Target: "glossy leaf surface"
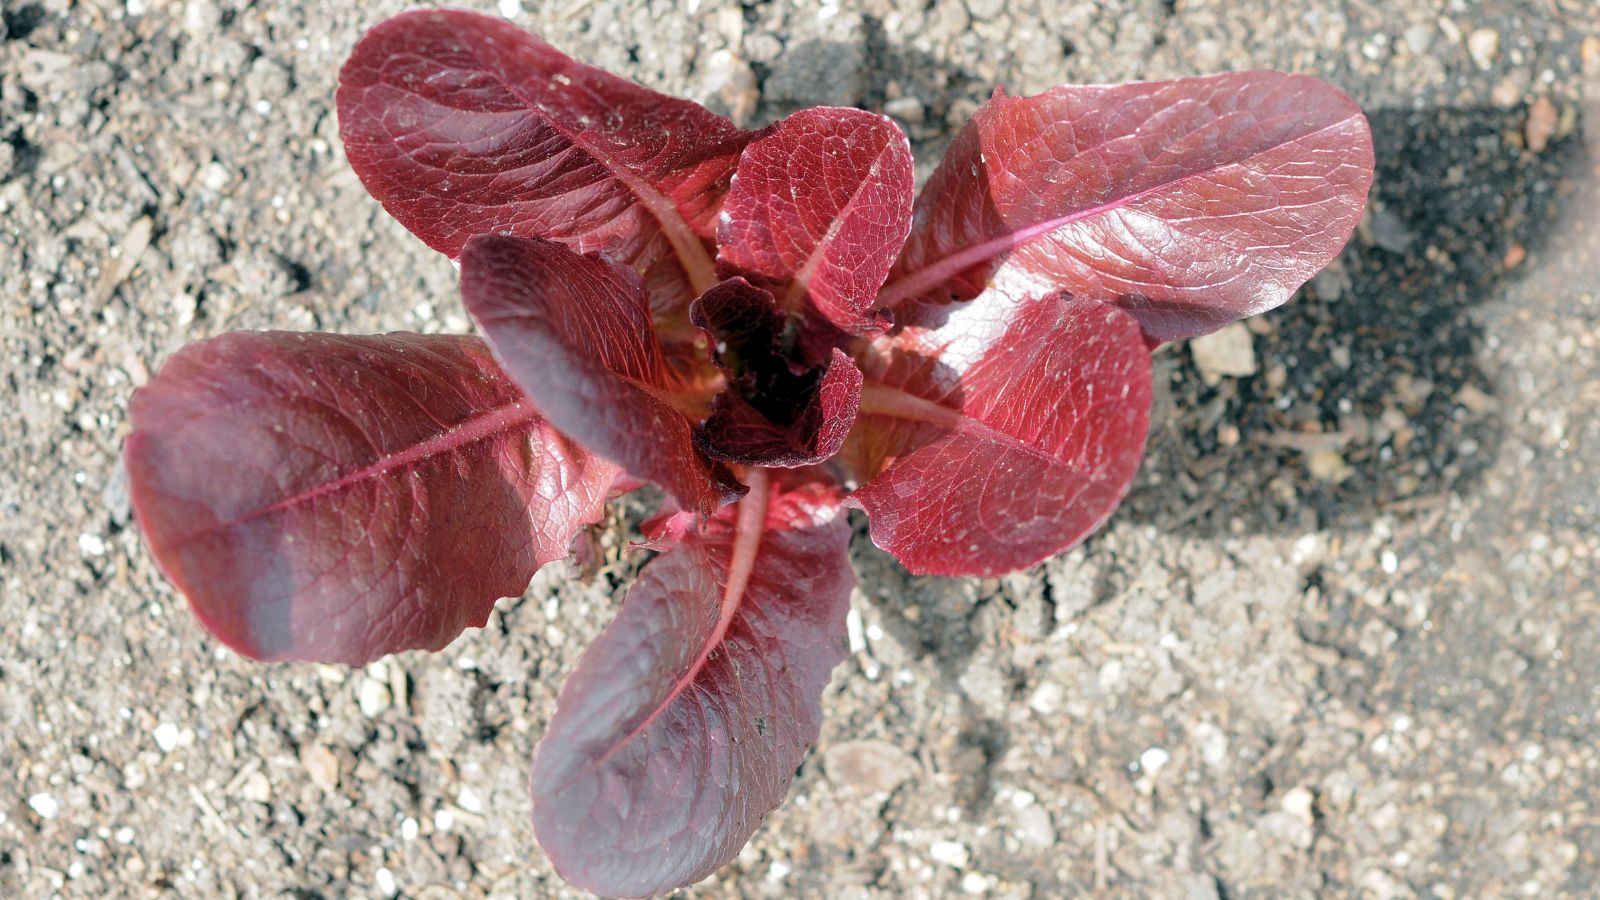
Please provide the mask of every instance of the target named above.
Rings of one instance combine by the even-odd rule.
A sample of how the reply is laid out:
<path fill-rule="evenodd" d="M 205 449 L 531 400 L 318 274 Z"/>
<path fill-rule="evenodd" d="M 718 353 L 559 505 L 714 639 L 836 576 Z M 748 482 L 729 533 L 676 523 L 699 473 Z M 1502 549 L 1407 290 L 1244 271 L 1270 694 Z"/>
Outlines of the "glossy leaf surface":
<path fill-rule="evenodd" d="M 814 108 L 792 114 L 744 151 L 718 227 L 719 265 L 775 292 L 785 309 L 800 310 L 805 299 L 832 324 L 846 332 L 859 332 L 877 324 L 867 314 L 909 231 L 914 183 L 909 141 L 891 119 L 856 109 Z"/>
<path fill-rule="evenodd" d="M 266 660 L 311 660 L 362 664 L 384 654 L 409 649 L 438 650 L 468 626 L 481 627 L 498 597 L 520 595 L 540 565 L 566 556 L 576 531 L 597 518 L 618 470 L 564 438 L 544 421 L 476 338 L 408 335 L 359 337 L 265 332 L 229 334 L 184 348 L 132 400 L 133 433 L 126 444 L 126 461 L 134 507 L 153 553 L 208 630 L 243 655 Z"/>
<path fill-rule="evenodd" d="M 968 299 L 990 286 L 1020 300 L 1061 289 L 1079 296 L 1118 301 L 1157 341 L 1196 335 L 1280 305 L 1300 285 L 1337 255 L 1358 223 L 1372 177 L 1373 153 L 1369 127 L 1359 108 L 1340 90 L 1314 78 L 1271 72 L 1246 72 L 1165 82 L 1059 87 L 1028 99 L 998 95 L 978 111 L 953 144 L 918 200 L 913 232 L 880 298 L 889 307 L 914 299 Z"/>
<path fill-rule="evenodd" d="M 1151 394 L 1149 354 L 1133 317 L 1110 305 L 1057 295 L 1017 304 L 998 294 L 989 294 L 947 310 L 934 328 L 912 327 L 870 351 L 862 363 L 867 375 L 854 443 L 864 484 L 849 500 L 868 512 L 873 540 L 918 574 L 989 576 L 1028 567 L 1070 547 L 1100 525 L 1121 501 L 1138 467 L 1146 437 Z"/>
<path fill-rule="evenodd" d="M 464 11 L 420 10 L 393 17 L 371 30 L 355 48 L 341 73 L 338 100 L 340 125 L 350 163 L 371 193 L 403 224 L 432 247 L 455 259 L 472 235 L 489 233 L 557 239 L 581 252 L 601 251 L 642 273 L 670 265 L 694 287 L 683 302 L 714 282 L 706 241 L 714 234 L 714 218 L 741 152 L 752 136 L 694 103 L 658 93 L 570 58 L 536 37 L 499 18 Z"/>
<path fill-rule="evenodd" d="M 511 375 L 556 428 L 596 453 L 623 466 L 629 474 L 658 483 L 687 508 L 706 516 L 739 493 L 738 483 L 722 464 L 710 461 L 693 445 L 690 411 L 697 401 L 686 395 L 667 365 L 653 328 L 643 287 L 632 273 L 595 256 L 582 256 L 553 241 L 484 235 L 469 242 L 462 255 L 461 292 L 466 306 Z"/>
<path fill-rule="evenodd" d="M 828 490 L 769 486 L 763 470 L 755 470 L 750 495 L 712 519 L 706 528 L 648 564 L 612 623 L 586 652 L 565 684 L 533 765 L 534 826 L 557 872 L 574 884 L 604 895 L 639 896 L 668 891 L 704 878 L 736 855 L 770 810 L 781 802 L 804 752 L 819 734 L 820 694 L 845 653 L 845 616 L 854 579 L 847 555 L 850 526 Z"/>

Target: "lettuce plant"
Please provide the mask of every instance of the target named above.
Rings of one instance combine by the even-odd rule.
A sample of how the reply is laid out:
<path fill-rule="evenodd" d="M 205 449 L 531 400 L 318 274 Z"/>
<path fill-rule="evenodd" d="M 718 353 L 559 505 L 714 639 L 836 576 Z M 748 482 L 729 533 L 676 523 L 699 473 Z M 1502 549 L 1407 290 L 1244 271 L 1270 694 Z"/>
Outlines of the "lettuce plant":
<path fill-rule="evenodd" d="M 463 12 L 419 10 L 384 22 L 362 39 L 343 70 L 336 104 L 348 159 L 369 191 L 415 235 L 459 264 L 462 299 L 483 337 L 230 333 L 181 349 L 134 399 L 126 459 L 137 516 L 156 559 L 210 633 L 249 658 L 364 663 L 389 652 L 441 648 L 568 550 L 610 497 L 652 481 L 667 505 L 642 527 L 654 557 L 567 681 L 532 765 L 535 830 L 556 869 L 574 884 L 607 894 L 644 895 L 696 882 L 732 858 L 782 797 L 819 727 L 821 693 L 843 655 L 851 585 L 847 507 L 865 511 L 872 540 L 917 573 L 984 577 L 1031 566 L 1072 546 L 1108 518 L 1128 488 L 1144 448 L 1151 398 L 1151 349 L 1277 306 L 1340 250 L 1359 219 L 1373 172 L 1371 138 L 1362 112 L 1339 90 L 1312 78 L 1264 71 L 1111 86 L 1061 87 L 1027 99 L 997 93 L 959 134 L 915 203 L 910 145 L 890 119 L 856 109 L 808 108 L 757 132 L 571 59 L 501 20 Z"/>

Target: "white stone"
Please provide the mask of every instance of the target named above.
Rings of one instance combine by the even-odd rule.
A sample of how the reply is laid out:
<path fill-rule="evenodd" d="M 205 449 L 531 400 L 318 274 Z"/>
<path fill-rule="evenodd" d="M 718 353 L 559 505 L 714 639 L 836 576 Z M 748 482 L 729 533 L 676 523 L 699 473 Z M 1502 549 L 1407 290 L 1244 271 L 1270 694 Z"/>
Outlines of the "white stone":
<path fill-rule="evenodd" d="M 1141 768 L 1145 771 L 1153 774 L 1165 766 L 1170 760 L 1170 753 L 1161 747 L 1151 747 L 1142 753 L 1139 760 Z"/>
<path fill-rule="evenodd" d="M 53 796 L 47 793 L 36 793 L 28 798 L 28 806 L 43 819 L 55 819 L 59 812 L 59 803 Z"/>
<path fill-rule="evenodd" d="M 970 855 L 968 848 L 959 842 L 944 840 L 933 842 L 929 850 L 930 858 L 939 863 L 958 869 L 962 869 L 968 864 Z"/>
<path fill-rule="evenodd" d="M 169 753 L 176 749 L 179 739 L 179 730 L 177 725 L 165 722 L 156 726 L 153 732 L 153 737 L 159 749 L 164 753 Z"/>
<path fill-rule="evenodd" d="M 358 705 L 362 713 L 369 718 L 373 718 L 381 714 L 390 704 L 391 695 L 388 686 L 375 678 L 367 677 L 362 680 L 358 692 Z"/>
<path fill-rule="evenodd" d="M 1253 338 L 1248 328 L 1241 322 L 1235 322 L 1213 333 L 1195 338 L 1190 341 L 1190 353 L 1206 384 L 1218 384 L 1223 377 L 1246 377 L 1256 374 L 1258 367 L 1253 348 Z"/>

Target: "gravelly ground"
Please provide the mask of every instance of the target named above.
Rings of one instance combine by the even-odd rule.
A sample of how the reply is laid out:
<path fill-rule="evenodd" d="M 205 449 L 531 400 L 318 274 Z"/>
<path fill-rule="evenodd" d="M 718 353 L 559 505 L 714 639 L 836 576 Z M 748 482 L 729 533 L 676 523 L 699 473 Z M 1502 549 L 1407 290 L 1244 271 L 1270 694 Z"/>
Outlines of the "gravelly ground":
<path fill-rule="evenodd" d="M 1101 536 L 1037 570 L 990 582 L 910 578 L 857 537 L 859 643 L 824 700 L 829 719 L 789 798 L 736 863 L 696 891 L 709 896 L 1157 895 L 1592 896 L 1600 893 L 1600 488 L 1600 16 L 1588 0 L 1197 2 L 1178 0 L 870 2 L 858 5 L 601 1 L 520 5 L 497 7 L 580 57 L 757 122 L 814 103 L 861 104 L 901 118 L 927 171 L 945 141 L 997 81 L 1022 94 L 1067 81 L 1115 81 L 1261 66 L 1317 73 L 1346 87 L 1371 113 L 1380 164 L 1372 211 L 1339 264 L 1290 304 L 1212 345 L 1164 349 L 1152 452 L 1132 499 Z M 336 69 L 362 30 L 399 3 L 0 0 L 0 402 L 0 896 L 541 896 L 565 893 L 531 840 L 525 766 L 564 673 L 614 609 L 620 586 L 580 582 L 559 566 L 440 656 L 400 655 L 362 671 L 242 662 L 202 635 L 140 547 L 116 464 L 130 393 L 182 343 L 238 327 L 465 331 L 451 269 L 386 218 L 344 166 L 331 105 Z"/>

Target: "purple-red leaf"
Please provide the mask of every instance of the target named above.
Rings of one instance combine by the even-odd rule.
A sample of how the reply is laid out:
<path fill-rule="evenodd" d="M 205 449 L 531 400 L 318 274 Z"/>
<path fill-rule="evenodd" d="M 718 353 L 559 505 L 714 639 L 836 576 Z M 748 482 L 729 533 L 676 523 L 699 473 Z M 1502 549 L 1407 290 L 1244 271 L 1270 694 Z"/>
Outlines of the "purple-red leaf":
<path fill-rule="evenodd" d="M 316 660 L 359 665 L 392 651 L 441 648 L 468 626 L 481 627 L 498 597 L 520 594 L 541 564 L 566 556 L 576 531 L 597 519 L 618 470 L 557 434 L 499 369 L 486 346 L 476 338 L 406 335 L 361 337 L 267 332 L 229 334 L 187 347 L 167 361 L 157 378 L 133 396 L 126 461 L 133 504 L 154 555 L 208 630 L 243 655 L 266 660 Z"/>
<path fill-rule="evenodd" d="M 749 495 L 647 566 L 614 620 L 585 653 L 565 685 L 533 766 L 534 825 L 555 869 L 572 884 L 606 895 L 641 896 L 670 890 L 702 879 L 736 855 L 769 811 L 783 800 L 797 765 L 819 732 L 820 696 L 833 668 L 845 657 L 845 616 L 854 579 L 847 553 L 850 528 L 829 489 L 769 485 L 765 471 L 755 469 Z"/>
<path fill-rule="evenodd" d="M 910 228 L 914 184 L 912 158 L 907 138 L 889 118 L 854 109 L 813 108 L 790 115 L 744 151 L 717 230 L 719 265 L 781 295 L 783 308 L 797 310 L 808 295 L 814 308 L 837 327 L 852 334 L 878 325 L 878 319 L 866 316 Z"/>
<path fill-rule="evenodd" d="M 835 333 L 831 327 L 804 329 L 797 316 L 779 311 L 770 293 L 736 277 L 721 283 L 696 300 L 690 308 L 690 320 L 711 336 L 715 361 L 727 376 L 728 387 L 714 399 L 710 417 L 695 429 L 696 442 L 709 456 L 746 465 L 796 467 L 818 464 L 839 452 L 852 426 L 858 406 L 862 376 L 845 353 L 822 343 L 807 349 L 806 337 L 823 338 Z M 823 356 L 821 364 L 810 365 L 805 357 Z"/>
<path fill-rule="evenodd" d="M 863 363 L 868 379 L 853 440 L 865 483 L 848 501 L 868 511 L 873 541 L 896 556 L 912 573 L 987 576 L 1028 567 L 1070 547 L 1100 525 L 1120 502 L 1137 469 L 1146 439 L 1151 392 L 1150 358 L 1135 320 L 1111 305 L 1057 295 L 1018 304 L 993 293 L 941 311 L 945 321 L 933 328 L 911 327 L 869 351 Z"/>
<path fill-rule="evenodd" d="M 491 233 L 557 239 L 581 252 L 602 251 L 642 274 L 666 264 L 681 267 L 693 289 L 683 302 L 715 282 L 707 239 L 740 153 L 753 136 L 692 102 L 663 95 L 567 57 L 542 40 L 498 18 L 464 11 L 420 10 L 393 17 L 371 30 L 356 47 L 341 72 L 337 103 L 347 158 L 368 189 L 400 222 L 434 248 L 455 258 L 473 235 Z"/>
<path fill-rule="evenodd" d="M 632 475 L 659 483 L 686 508 L 707 516 L 742 490 L 723 465 L 708 460 L 693 444 L 690 414 L 703 404 L 670 372 L 653 328 L 643 287 L 631 272 L 594 256 L 581 256 L 562 245 L 546 240 L 482 235 L 469 242 L 462 254 L 461 293 L 466 306 L 513 378 L 557 429 L 596 453 L 623 466 Z"/>
<path fill-rule="evenodd" d="M 731 389 L 715 397 L 711 416 L 695 430 L 696 441 L 708 455 L 740 464 L 777 467 L 796 467 L 814 465 L 835 456 L 843 446 L 855 419 L 864 377 L 846 354 L 835 348 L 831 362 L 819 370 L 820 376 L 803 396 L 807 398 L 803 407 L 784 422 L 776 421 Z"/>
<path fill-rule="evenodd" d="M 1359 108 L 1340 90 L 1315 78 L 1272 72 L 1246 72 L 1165 82 L 1059 87 L 1028 99 L 998 95 L 979 111 L 953 144 L 918 201 L 913 232 L 879 300 L 888 307 L 913 299 L 968 299 L 990 286 L 1019 300 L 1061 289 L 1082 296 L 1116 301 L 1136 317 L 1147 334 L 1158 341 L 1206 333 L 1234 320 L 1274 308 L 1340 251 L 1359 220 L 1373 173 L 1373 152 L 1369 127 Z"/>

